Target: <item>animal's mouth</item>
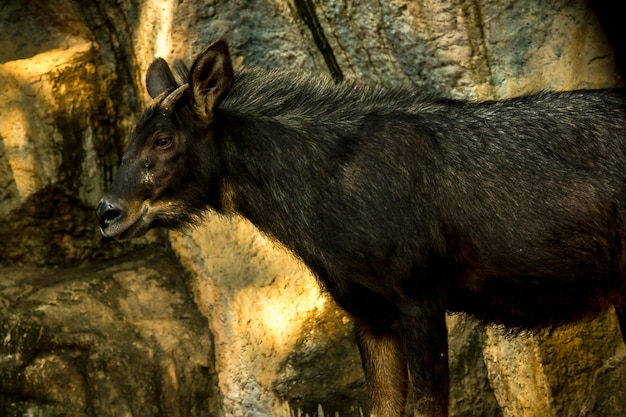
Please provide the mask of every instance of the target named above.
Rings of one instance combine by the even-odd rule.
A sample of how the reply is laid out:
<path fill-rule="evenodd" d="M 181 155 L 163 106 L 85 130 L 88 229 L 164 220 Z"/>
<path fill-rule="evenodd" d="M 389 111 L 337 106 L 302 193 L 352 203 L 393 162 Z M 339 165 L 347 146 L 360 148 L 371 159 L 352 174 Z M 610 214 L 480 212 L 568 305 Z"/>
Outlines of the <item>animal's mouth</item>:
<path fill-rule="evenodd" d="M 165 227 L 171 229 L 179 228 L 186 218 L 187 212 L 180 208 L 180 205 L 173 201 L 165 200 L 148 200 L 133 202 L 123 201 L 113 198 L 103 198 L 96 208 L 96 215 L 100 223 L 101 232 L 103 236 L 113 238 L 119 241 L 123 241 L 142 236 L 153 227 Z"/>
<path fill-rule="evenodd" d="M 130 240 L 130 239 L 142 236 L 150 229 L 150 223 L 145 222 L 143 217 L 140 217 L 136 222 L 130 225 L 127 229 L 116 235 L 112 236 L 115 240 L 122 242 Z"/>

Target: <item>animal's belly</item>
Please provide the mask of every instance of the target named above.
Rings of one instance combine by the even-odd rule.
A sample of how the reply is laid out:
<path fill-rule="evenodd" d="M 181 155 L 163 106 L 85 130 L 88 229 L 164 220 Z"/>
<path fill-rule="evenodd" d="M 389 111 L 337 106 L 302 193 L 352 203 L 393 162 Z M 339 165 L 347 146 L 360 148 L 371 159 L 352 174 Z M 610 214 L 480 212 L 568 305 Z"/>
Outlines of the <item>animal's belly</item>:
<path fill-rule="evenodd" d="M 591 317 L 600 313 L 611 307 L 625 289 L 621 279 L 618 275 L 610 276 L 603 274 L 582 276 L 575 273 L 569 280 L 567 276 L 528 276 L 520 275 L 494 276 L 481 280 L 482 284 L 479 288 L 456 288 L 450 292 L 448 308 L 452 311 L 464 311 L 483 321 L 518 328 L 535 329 L 545 327 L 553 327 Z"/>

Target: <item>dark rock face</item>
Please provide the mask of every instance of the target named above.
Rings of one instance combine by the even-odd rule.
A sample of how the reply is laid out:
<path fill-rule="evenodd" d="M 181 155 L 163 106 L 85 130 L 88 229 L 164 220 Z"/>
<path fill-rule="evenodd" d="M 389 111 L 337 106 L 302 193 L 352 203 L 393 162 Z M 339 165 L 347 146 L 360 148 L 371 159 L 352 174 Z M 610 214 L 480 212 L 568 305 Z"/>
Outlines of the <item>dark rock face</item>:
<path fill-rule="evenodd" d="M 114 263 L 96 263 L 80 268 L 0 268 L 0 328 L 3 337 L 0 347 L 0 408 L 3 416 L 37 415 L 42 416 L 120 416 L 124 415 L 143 416 L 218 416 L 219 404 L 216 397 L 216 377 L 213 362 L 213 347 L 206 319 L 199 314 L 184 281 L 189 278 L 172 257 L 155 249 Z"/>
<path fill-rule="evenodd" d="M 329 310 L 319 317 L 304 324 L 301 337 L 279 368 L 273 387 L 277 397 L 288 403 L 290 408 L 312 416 L 319 412 L 320 406 L 326 415 L 359 416 L 367 412 L 367 399 L 365 395 L 363 375 L 360 366 L 360 358 L 352 332 L 352 326 L 345 326 L 343 314 L 337 310 Z M 336 329 L 344 329 L 338 333 Z"/>
<path fill-rule="evenodd" d="M 626 399 L 626 394 L 624 388 L 624 381 L 626 381 L 626 352 L 610 358 L 603 365 L 596 373 L 590 393 L 580 413 L 580 417 L 593 417 L 616 416 L 624 414 Z"/>
<path fill-rule="evenodd" d="M 29 1 L 9 0 L 0 4 L 0 344 L 0 416 L 311 416 L 332 415 L 360 417 L 367 414 L 361 367 L 349 318 L 326 297 L 302 265 L 243 220 L 209 216 L 201 226 L 183 233 L 151 232 L 146 238 L 123 244 L 101 238 L 92 210 L 112 179 L 134 121 L 148 99 L 142 80 L 149 63 L 157 56 L 189 61 L 217 36 L 228 40 L 239 66 L 281 67 L 339 79 L 356 78 L 380 84 L 403 82 L 452 97 L 500 98 L 543 89 L 599 88 L 621 84 L 612 48 L 586 1 L 391 1 L 387 2 L 287 0 L 268 1 L 132 0 L 80 2 L 76 0 Z M 625 414 L 624 350 L 612 312 L 597 320 L 544 335 L 507 337 L 460 314 L 450 317 L 451 414 L 455 416 L 612 416 Z"/>

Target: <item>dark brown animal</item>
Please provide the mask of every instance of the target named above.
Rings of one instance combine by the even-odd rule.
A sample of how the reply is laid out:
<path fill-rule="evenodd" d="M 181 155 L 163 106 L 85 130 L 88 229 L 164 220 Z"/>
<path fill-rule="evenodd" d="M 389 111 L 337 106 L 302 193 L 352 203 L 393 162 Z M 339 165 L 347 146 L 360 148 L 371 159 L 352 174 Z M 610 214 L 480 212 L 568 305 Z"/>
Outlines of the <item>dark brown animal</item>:
<path fill-rule="evenodd" d="M 478 103 L 428 98 L 408 87 L 388 89 L 304 78 L 290 73 L 249 70 L 234 73 L 226 43 L 218 40 L 201 53 L 190 70 L 187 82 L 179 85 L 166 62 L 157 59 L 147 72 L 147 87 L 154 100 L 137 124 L 111 188 L 96 209 L 103 235 L 125 240 L 141 235 L 154 226 L 177 228 L 196 221 L 208 208 L 223 213 L 229 208 L 251 220 L 262 231 L 284 244 L 305 262 L 336 302 L 353 316 L 371 401 L 371 415 L 381 417 L 402 416 L 409 389 L 414 397 L 416 416 L 447 416 L 448 401 L 448 361 L 445 311 L 465 311 L 481 319 L 517 329 L 540 329 L 588 318 L 615 305 L 624 331 L 626 228 L 626 100 L 623 90 L 547 93 L 501 101 Z"/>

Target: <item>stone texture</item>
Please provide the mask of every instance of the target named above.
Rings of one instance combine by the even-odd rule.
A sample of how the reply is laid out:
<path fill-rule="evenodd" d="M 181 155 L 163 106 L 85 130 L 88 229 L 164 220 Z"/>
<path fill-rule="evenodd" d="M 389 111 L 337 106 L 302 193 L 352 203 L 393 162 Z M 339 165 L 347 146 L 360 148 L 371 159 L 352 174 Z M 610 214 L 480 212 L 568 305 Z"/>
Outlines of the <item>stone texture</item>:
<path fill-rule="evenodd" d="M 150 0 L 24 2 L 11 0 L 0 6 L 0 291 L 0 415 L 66 415 L 359 416 L 367 414 L 360 363 L 349 318 L 330 301 L 300 262 L 240 218 L 222 218 L 210 214 L 200 227 L 183 232 L 151 232 L 146 238 L 124 245 L 100 237 L 92 210 L 114 173 L 131 127 L 148 97 L 141 80 L 154 56 L 191 61 L 212 39 L 226 37 L 239 65 L 251 65 L 387 84 L 402 82 L 452 97 L 501 98 L 544 89 L 598 88 L 622 84 L 611 48 L 586 1 L 434 0 L 372 2 L 323 0 L 234 1 Z M 538 335 L 505 336 L 460 314 L 449 317 L 452 416 L 611 416 L 624 414 L 623 365 L 623 349 L 612 312 L 593 322 Z M 179 261 L 190 275 L 180 272 Z"/>
<path fill-rule="evenodd" d="M 449 332 L 449 363 L 451 383 L 450 392 L 450 409 L 448 413 L 452 416 L 501 417 L 502 413 L 494 391 L 500 388 L 489 379 L 486 359 L 483 354 L 486 338 L 484 327 L 476 321 L 463 314 L 457 314 L 448 317 L 447 325 Z"/>
<path fill-rule="evenodd" d="M 484 351 L 484 356 L 491 385 L 504 416 L 527 417 L 558 416 L 577 416 L 591 389 L 595 371 L 606 361 L 624 351 L 624 346 L 613 310 L 593 321 L 533 334 L 524 333 L 512 336 L 495 327 L 487 327 Z"/>
<path fill-rule="evenodd" d="M 123 138 L 127 136 L 133 117 L 129 109 L 134 101 L 133 88 L 119 86 L 120 76 L 103 62 L 102 47 L 94 43 L 84 20 L 74 2 L 50 2 L 51 7 L 38 7 L 35 1 L 22 6 L 20 2 L 9 2 L 0 7 L 0 16 L 8 23 L 0 28 L 2 44 L 12 46 L 2 50 L 0 58 L 0 98 L 2 113 L 0 120 L 0 194 L 0 264 L 65 265 L 118 255 L 137 246 L 133 244 L 126 248 L 102 240 L 93 221 L 93 207 L 109 184 L 123 149 Z"/>
<path fill-rule="evenodd" d="M 626 381 L 626 353 L 622 353 L 607 360 L 595 374 L 593 384 L 588 397 L 580 413 L 580 417 L 593 417 L 616 416 L 624 414 L 624 404 L 626 404 L 626 394 L 624 388 L 624 381 Z"/>
<path fill-rule="evenodd" d="M 6 417 L 29 415 L 44 416 L 151 416 L 156 415 L 179 416 L 215 416 L 220 406 L 216 397 L 212 342 L 206 320 L 195 307 L 185 282 L 186 275 L 171 256 L 153 250 L 143 252 L 134 258 L 67 269 L 0 267 L 0 330 L 2 334 L 0 345 L 0 414 Z"/>

